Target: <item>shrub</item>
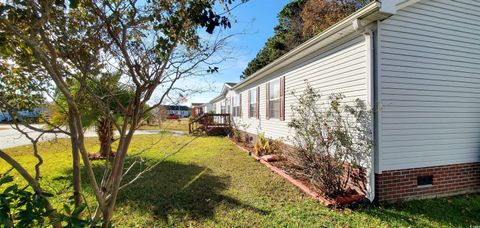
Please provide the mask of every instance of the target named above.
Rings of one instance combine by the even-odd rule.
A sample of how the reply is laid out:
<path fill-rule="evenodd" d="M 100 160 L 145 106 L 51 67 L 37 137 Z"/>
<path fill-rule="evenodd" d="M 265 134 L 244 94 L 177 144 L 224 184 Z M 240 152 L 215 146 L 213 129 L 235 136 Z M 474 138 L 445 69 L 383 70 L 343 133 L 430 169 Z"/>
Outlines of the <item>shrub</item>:
<path fill-rule="evenodd" d="M 243 135 L 242 131 L 246 131 L 246 129 L 251 125 L 243 123 L 241 120 L 236 120 L 238 121 L 232 121 L 232 125 L 230 135 L 234 140 L 238 142 L 242 142 L 243 137 L 244 139 L 244 133 Z M 247 142 L 246 140 L 245 142 Z"/>
<path fill-rule="evenodd" d="M 0 187 L 5 187 L 4 190 L 0 194 L 0 224 L 4 224 L 7 227 L 12 227 L 16 226 L 20 227 L 37 226 L 46 226 L 47 216 L 52 212 L 47 209 L 47 204 L 44 198 L 33 192 L 27 190 L 29 186 L 21 188 L 15 184 L 11 184 L 13 181 L 13 177 L 8 175 L 0 177 Z"/>
<path fill-rule="evenodd" d="M 264 133 L 262 133 L 258 135 L 256 142 L 254 146 L 254 151 L 257 156 L 261 156 L 270 154 L 277 153 L 280 151 L 281 143 L 279 140 L 273 140 L 266 138 Z"/>
<path fill-rule="evenodd" d="M 83 204 L 74 209 L 71 209 L 73 202 L 73 197 L 70 197 L 68 202 L 63 204 L 63 209 L 62 213 L 54 211 L 48 209 L 47 204 L 46 197 L 53 197 L 54 195 L 47 192 L 37 193 L 29 186 L 21 187 L 13 183 L 13 177 L 7 174 L 0 174 L 0 189 L 4 189 L 0 194 L 0 227 L 45 227 L 56 221 L 51 221 L 48 217 L 54 213 L 55 220 L 59 222 L 66 227 L 100 227 L 102 221 L 98 221 L 84 220 L 79 218 L 79 215 L 84 212 L 87 206 Z"/>
<path fill-rule="evenodd" d="M 372 148 L 371 137 L 371 115 L 362 101 L 357 99 L 352 107 L 343 103 L 344 96 L 340 94 L 334 94 L 329 97 L 328 103 L 322 104 L 321 95 L 308 84 L 302 96 L 296 96 L 299 102 L 292 109 L 294 115 L 289 125 L 295 132 L 293 139 L 296 149 L 295 153 L 290 158 L 301 168 L 312 184 L 322 190 L 327 196 L 332 197 L 345 194 L 348 190 L 348 184 L 351 183 L 362 189 L 360 178 L 355 177 L 353 183 L 350 180 L 353 175 L 362 175 L 361 172 L 354 172 L 354 168 L 363 169 L 370 166 L 370 157 Z"/>
<path fill-rule="evenodd" d="M 255 155 L 260 156 L 265 155 L 270 149 L 269 141 L 266 138 L 264 133 L 260 133 L 257 137 L 254 145 L 254 149 Z"/>
<path fill-rule="evenodd" d="M 234 126 L 236 125 L 234 125 L 231 130 L 231 136 L 235 141 L 240 142 L 242 141 L 242 134 L 241 130 L 236 127 Z"/>
<path fill-rule="evenodd" d="M 244 134 L 244 140 L 243 138 L 244 142 L 244 145 L 249 145 L 251 143 L 252 139 L 252 137 L 248 134 Z"/>

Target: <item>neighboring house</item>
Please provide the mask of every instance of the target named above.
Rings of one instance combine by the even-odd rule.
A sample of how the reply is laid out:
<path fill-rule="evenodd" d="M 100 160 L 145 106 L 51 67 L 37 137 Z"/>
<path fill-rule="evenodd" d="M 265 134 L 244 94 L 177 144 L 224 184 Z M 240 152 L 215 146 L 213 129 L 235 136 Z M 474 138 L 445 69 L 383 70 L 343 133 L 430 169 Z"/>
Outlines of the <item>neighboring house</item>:
<path fill-rule="evenodd" d="M 215 112 L 214 105 L 210 103 L 205 103 L 202 105 L 203 113 L 213 113 Z"/>
<path fill-rule="evenodd" d="M 19 111 L 17 112 L 17 116 L 23 118 L 36 118 L 40 116 L 43 110 L 42 108 L 36 108 L 32 111 Z M 9 122 L 13 121 L 13 119 L 9 112 L 4 112 L 0 111 L 0 122 Z"/>
<path fill-rule="evenodd" d="M 193 117 L 206 113 L 213 113 L 215 112 L 213 104 L 209 103 L 192 103 L 192 117 Z"/>
<path fill-rule="evenodd" d="M 8 112 L 0 112 L 0 122 L 9 122 L 13 120 L 11 116 Z"/>
<path fill-rule="evenodd" d="M 210 102 L 216 113 L 232 113 L 234 121 L 244 123 L 249 127 L 244 130 L 253 136 L 263 132 L 268 138 L 284 138 L 286 143 L 293 132 L 287 125 L 292 115 L 291 106 L 297 102 L 291 91 L 301 93 L 305 88 L 307 82 L 327 96 L 333 93 L 344 93 L 348 102 L 358 98 L 364 100 L 374 111 L 374 138 L 373 173 L 369 182 L 370 188 L 369 199 L 388 200 L 441 196 L 480 191 L 480 2 L 469 0 L 383 0 L 372 2 L 345 19 L 287 53 L 238 84 L 225 84 L 221 94 Z"/>
<path fill-rule="evenodd" d="M 205 103 L 192 103 L 191 106 L 191 114 L 192 118 L 194 118 L 203 114 L 203 113 L 207 113 L 204 111 L 204 107 Z"/>
<path fill-rule="evenodd" d="M 167 112 L 169 116 L 172 116 L 181 118 L 185 118 L 190 117 L 190 109 L 188 106 L 178 105 L 163 105 L 163 107 L 167 109 Z"/>

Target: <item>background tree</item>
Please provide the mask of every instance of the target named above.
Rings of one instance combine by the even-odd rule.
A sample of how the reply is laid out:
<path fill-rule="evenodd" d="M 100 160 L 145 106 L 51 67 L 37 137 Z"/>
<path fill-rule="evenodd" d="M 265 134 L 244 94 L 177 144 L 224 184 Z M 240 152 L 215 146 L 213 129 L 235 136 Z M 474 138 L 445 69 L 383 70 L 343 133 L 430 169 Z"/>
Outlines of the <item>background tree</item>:
<path fill-rule="evenodd" d="M 365 5 L 370 1 L 366 0 L 308 0 L 305 5 L 300 15 L 302 19 L 303 23 L 302 34 L 305 39 L 308 39 L 321 32 L 354 12 L 361 7 Z"/>
<path fill-rule="evenodd" d="M 165 105 L 160 105 L 152 110 L 151 114 L 152 116 L 152 118 L 157 125 L 158 123 L 158 127 L 161 128 L 164 121 L 166 121 L 169 114 L 168 109 Z"/>
<path fill-rule="evenodd" d="M 234 1 L 214 0 L 198 1 L 194 0 L 140 1 L 133 0 L 101 1 L 90 0 L 81 1 L 35 0 L 26 2 L 13 0 L 0 4 L 0 46 L 2 62 L 21 71 L 28 76 L 27 84 L 42 83 L 51 82 L 54 90 L 58 91 L 64 96 L 67 106 L 69 133 L 72 144 L 74 174 L 80 167 L 78 156 L 80 154 L 86 173 L 86 177 L 95 196 L 97 208 L 91 219 L 96 220 L 102 218 L 106 227 L 112 219 L 119 190 L 128 185 L 137 178 L 126 183 L 122 182 L 125 170 L 125 161 L 131 140 L 145 113 L 160 105 L 178 80 L 207 71 L 214 61 L 209 61 L 225 43 L 225 39 L 215 36 L 210 39 L 202 39 L 199 33 L 203 29 L 210 34 L 218 27 L 227 28 L 231 26 L 228 18 L 230 6 Z M 103 114 L 113 122 L 119 133 L 117 153 L 113 161 L 106 161 L 104 176 L 97 179 L 90 163 L 84 140 L 81 101 L 85 94 L 95 97 Z M 105 101 L 95 93 L 92 85 L 101 84 L 104 77 L 96 78 L 102 70 L 109 72 L 116 71 L 121 72 L 122 81 L 127 83 L 134 89 L 127 105 L 123 105 L 115 94 L 110 94 L 112 99 Z M 0 156 L 18 171 L 22 170 L 22 166 L 0 150 Z M 117 106 L 122 119 L 121 123 L 116 123 L 109 102 L 114 102 Z M 144 109 L 154 93 L 161 94 L 158 102 Z M 39 182 L 26 173 L 24 177 L 33 186 L 40 186 Z M 8 91 L 15 102 L 23 102 L 21 97 L 13 91 Z M 37 74 L 28 73 L 27 69 L 36 69 L 41 72 Z M 74 185 L 80 183 L 80 178 L 74 175 Z M 3 82 L 9 84 L 15 81 L 14 77 Z M 74 86 L 78 86 L 78 92 L 72 93 Z M 33 188 L 41 194 L 42 188 Z M 81 191 L 78 186 L 75 191 Z"/>
<path fill-rule="evenodd" d="M 88 86 L 91 89 L 90 93 L 85 93 L 79 100 L 82 118 L 82 124 L 85 130 L 94 127 L 97 133 L 99 139 L 100 147 L 98 154 L 91 154 L 92 159 L 100 159 L 107 158 L 113 155 L 112 146 L 114 139 L 114 122 L 121 122 L 121 112 L 118 108 L 118 104 L 111 99 L 118 100 L 123 106 L 127 106 L 132 93 L 132 89 L 120 82 L 121 75 L 118 73 L 102 73 L 96 80 L 100 83 L 95 83 Z M 68 125 L 68 106 L 62 93 L 57 93 L 55 100 L 55 104 L 54 111 L 51 122 L 57 125 Z M 73 88 L 72 93 L 78 93 L 79 85 Z M 111 112 L 107 116 L 105 112 Z M 109 107 L 102 107 L 106 105 Z"/>
<path fill-rule="evenodd" d="M 312 37 L 346 17 L 365 5 L 370 1 L 368 0 L 293 0 L 280 11 L 277 16 L 279 23 L 274 29 L 274 35 L 268 39 L 264 46 L 258 53 L 255 58 L 250 61 L 240 77 L 246 78 L 265 66 Z"/>
<path fill-rule="evenodd" d="M 279 23 L 274 29 L 274 35 L 268 39 L 263 48 L 258 53 L 254 59 L 249 62 L 246 68 L 243 72 L 241 78 L 246 78 L 287 52 L 303 42 L 302 31 L 302 27 L 303 23 L 300 14 L 307 0 L 294 0 L 289 3 L 279 12 L 277 16 Z"/>

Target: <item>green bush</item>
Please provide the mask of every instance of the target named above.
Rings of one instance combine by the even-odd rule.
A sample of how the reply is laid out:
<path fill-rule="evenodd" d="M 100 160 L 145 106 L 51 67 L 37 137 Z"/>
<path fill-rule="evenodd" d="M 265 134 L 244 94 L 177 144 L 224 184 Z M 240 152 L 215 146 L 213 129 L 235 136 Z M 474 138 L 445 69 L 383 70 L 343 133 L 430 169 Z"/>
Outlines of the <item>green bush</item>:
<path fill-rule="evenodd" d="M 0 188 L 4 190 L 0 194 L 0 224 L 2 224 L 6 227 L 24 227 L 45 226 L 47 223 L 47 218 L 52 212 L 47 209 L 47 203 L 45 198 L 36 193 L 29 190 L 29 186 L 24 187 L 20 187 L 16 184 L 12 184 L 13 181 L 13 177 L 9 175 L 3 175 L 0 179 Z M 43 194 L 49 196 L 52 194 Z"/>
<path fill-rule="evenodd" d="M 371 112 L 367 110 L 365 104 L 359 99 L 355 100 L 353 106 L 347 105 L 342 94 L 332 94 L 323 105 L 321 95 L 308 84 L 306 89 L 302 95 L 297 97 L 298 101 L 292 108 L 294 115 L 289 125 L 295 132 L 293 140 L 297 150 L 290 157 L 310 180 L 311 183 L 320 189 L 328 196 L 333 198 L 346 193 L 351 182 L 364 191 L 363 185 L 360 177 L 351 178 L 354 173 L 360 174 L 371 166 L 372 138 Z M 355 167 L 362 172 L 354 172 Z"/>
<path fill-rule="evenodd" d="M 58 221 L 64 227 L 99 227 L 102 221 L 96 221 L 80 219 L 80 214 L 83 213 L 87 206 L 83 204 L 76 208 L 72 208 L 73 201 L 73 197 L 70 197 L 68 202 L 63 204 L 63 209 L 61 213 L 54 211 L 48 209 L 46 197 L 51 197 L 55 195 L 47 192 L 37 193 L 29 186 L 21 187 L 13 183 L 13 177 L 7 174 L 0 175 L 0 189 L 4 189 L 0 194 L 0 227 L 44 227 Z M 48 217 L 54 213 L 55 222 Z"/>

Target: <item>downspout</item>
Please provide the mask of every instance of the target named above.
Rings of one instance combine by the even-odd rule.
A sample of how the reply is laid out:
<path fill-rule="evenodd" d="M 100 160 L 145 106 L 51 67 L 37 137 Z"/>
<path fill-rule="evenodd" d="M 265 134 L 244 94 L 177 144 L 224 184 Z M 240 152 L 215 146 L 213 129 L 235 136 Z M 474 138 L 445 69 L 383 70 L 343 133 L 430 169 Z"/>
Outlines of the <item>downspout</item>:
<path fill-rule="evenodd" d="M 363 31 L 363 35 L 365 39 L 366 49 L 366 62 L 367 68 L 366 72 L 367 84 L 366 88 L 367 92 L 367 99 L 366 104 L 372 111 L 373 119 L 370 127 L 372 132 L 372 136 L 371 137 L 373 145 L 373 151 L 371 152 L 370 165 L 369 169 L 367 172 L 367 177 L 368 179 L 366 196 L 372 203 L 375 198 L 375 172 L 377 164 L 376 161 L 377 146 L 378 144 L 376 138 L 376 123 L 375 125 L 376 120 L 375 115 L 376 115 L 375 108 L 376 97 L 375 88 L 376 62 L 376 58 L 375 51 L 376 53 L 375 43 L 376 43 L 374 27 L 376 23 L 371 24 L 366 26 L 362 21 L 357 19 L 353 21 L 352 25 L 356 31 Z"/>
<path fill-rule="evenodd" d="M 367 53 L 369 53 L 367 57 L 369 66 L 368 75 L 369 80 L 367 89 L 370 94 L 369 99 L 370 104 L 371 112 L 373 116 L 371 125 L 372 133 L 372 138 L 373 150 L 371 154 L 371 164 L 369 178 L 369 183 L 370 191 L 367 191 L 367 197 L 372 203 L 375 198 L 375 173 L 377 164 L 376 161 L 376 154 L 378 150 L 377 146 L 378 144 L 376 133 L 376 99 L 376 94 L 375 90 L 376 86 L 376 79 L 375 75 L 376 71 L 376 54 L 375 56 L 376 48 L 375 49 L 376 40 L 375 33 L 370 26 L 370 28 L 366 29 L 365 34 L 368 49 Z"/>

